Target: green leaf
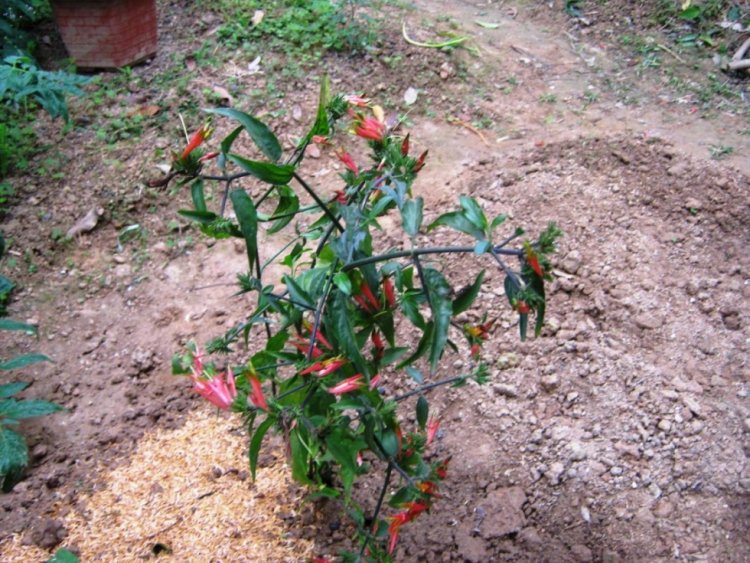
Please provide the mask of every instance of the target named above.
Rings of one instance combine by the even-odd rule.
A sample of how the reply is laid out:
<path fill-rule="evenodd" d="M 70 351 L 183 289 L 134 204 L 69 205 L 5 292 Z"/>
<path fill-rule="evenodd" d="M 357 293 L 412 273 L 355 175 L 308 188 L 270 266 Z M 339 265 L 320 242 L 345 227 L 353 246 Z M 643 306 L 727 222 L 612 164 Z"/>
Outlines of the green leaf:
<path fill-rule="evenodd" d="M 459 314 L 469 309 L 478 295 L 485 276 L 485 270 L 482 270 L 471 285 L 461 290 L 453 302 L 452 307 L 454 316 Z"/>
<path fill-rule="evenodd" d="M 68 550 L 63 548 L 61 548 L 56 551 L 54 556 L 50 559 L 45 562 L 47 563 L 79 563 L 79 558 L 75 554 Z"/>
<path fill-rule="evenodd" d="M 699 6 L 693 5 L 680 12 L 679 17 L 686 20 L 695 20 L 700 18 L 701 14 L 701 10 Z"/>
<path fill-rule="evenodd" d="M 312 309 L 315 309 L 315 302 L 306 290 L 299 285 L 295 279 L 287 275 L 283 275 L 282 280 L 286 285 L 291 299 L 298 303 L 300 303 Z"/>
<path fill-rule="evenodd" d="M 423 376 L 420 370 L 412 366 L 406 366 L 405 370 L 410 377 L 418 384 L 422 384 L 424 380 Z"/>
<path fill-rule="evenodd" d="M 409 365 L 424 355 L 427 351 L 432 343 L 434 327 L 434 323 L 431 321 L 425 325 L 425 329 L 414 353 L 399 364 L 398 363 L 397 369 L 402 369 L 408 365 Z"/>
<path fill-rule="evenodd" d="M 481 27 L 488 29 L 496 29 L 501 26 L 500 25 L 499 23 L 494 23 L 481 21 L 479 20 L 475 20 L 475 23 Z"/>
<path fill-rule="evenodd" d="M 514 307 L 517 300 L 517 297 L 521 291 L 511 276 L 506 276 L 504 283 L 504 287 L 507 299 L 512 307 Z"/>
<path fill-rule="evenodd" d="M 5 239 L 1 232 L 0 234 L 0 259 L 4 256 L 6 248 Z"/>
<path fill-rule="evenodd" d="M 234 142 L 244 128 L 243 126 L 239 126 L 233 130 L 230 134 L 221 141 L 221 152 L 224 155 L 228 154 Z"/>
<path fill-rule="evenodd" d="M 311 484 L 308 474 L 309 467 L 308 460 L 308 453 L 299 435 L 300 429 L 301 428 L 297 427 L 289 433 L 289 438 L 292 461 L 292 476 L 299 484 Z"/>
<path fill-rule="evenodd" d="M 42 354 L 28 354 L 19 356 L 0 364 L 0 370 L 7 371 L 5 370 L 19 369 L 35 363 L 46 361 L 50 362 L 53 360 Z"/>
<path fill-rule="evenodd" d="M 252 201 L 245 191 L 241 189 L 236 189 L 229 194 L 245 241 L 250 271 L 253 271 L 257 256 L 257 211 Z"/>
<path fill-rule="evenodd" d="M 490 242 L 486 240 L 480 240 L 475 244 L 474 251 L 475 255 L 479 256 L 487 252 L 491 247 Z"/>
<path fill-rule="evenodd" d="M 546 307 L 544 280 L 536 276 L 532 276 L 531 287 L 534 292 L 541 298 L 535 307 L 536 320 L 535 325 L 534 334 L 537 338 L 541 333 L 544 323 Z"/>
<path fill-rule="evenodd" d="M 462 195 L 459 199 L 461 205 L 464 210 L 464 214 L 470 222 L 483 231 L 487 231 L 488 221 L 482 209 L 476 201 L 476 200 L 470 197 Z"/>
<path fill-rule="evenodd" d="M 402 222 L 404 230 L 412 237 L 416 236 L 422 223 L 423 213 L 423 197 L 418 197 L 411 200 L 407 200 L 404 204 L 401 209 Z"/>
<path fill-rule="evenodd" d="M 380 360 L 380 365 L 388 365 L 399 359 L 402 356 L 409 350 L 405 347 L 393 347 L 385 350 L 381 359 Z"/>
<path fill-rule="evenodd" d="M 429 412 L 429 404 L 427 400 L 424 396 L 420 396 L 417 401 L 416 407 L 416 411 L 417 421 L 420 428 L 423 432 L 427 423 Z"/>
<path fill-rule="evenodd" d="M 331 326 L 333 327 L 335 336 L 344 354 L 355 366 L 358 372 L 364 374 L 369 381 L 370 371 L 369 366 L 362 355 L 360 350 L 360 346 L 356 338 L 352 321 L 352 313 L 349 309 L 349 298 L 342 292 L 336 292 L 335 296 L 331 305 L 329 318 Z"/>
<path fill-rule="evenodd" d="M 469 220 L 465 216 L 462 212 L 449 212 L 440 216 L 428 226 L 428 232 L 439 226 L 447 226 L 471 236 L 479 240 L 484 240 L 485 236 L 484 231 Z"/>
<path fill-rule="evenodd" d="M 264 182 L 276 185 L 283 185 L 288 183 L 293 176 L 295 168 L 293 165 L 279 165 L 271 163 L 250 160 L 233 153 L 228 154 L 229 159 L 251 175 Z"/>
<path fill-rule="evenodd" d="M 69 550 L 61 548 L 57 550 L 54 556 L 50 559 L 45 562 L 47 563 L 79 563 L 79 558 Z"/>
<path fill-rule="evenodd" d="M 21 478 L 24 470 L 28 463 L 28 450 L 24 438 L 16 432 L 7 428 L 0 426 L 0 478 L 3 492 L 9 492 L 13 487 Z"/>
<path fill-rule="evenodd" d="M 252 478 L 255 481 L 258 457 L 261 445 L 267 431 L 271 428 L 274 423 L 274 418 L 269 416 L 258 426 L 250 442 L 249 451 L 249 461 Z"/>
<path fill-rule="evenodd" d="M 499 214 L 501 215 L 496 216 L 491 223 L 490 228 L 491 231 L 505 222 L 507 218 L 507 216 L 503 214 Z"/>
<path fill-rule="evenodd" d="M 521 341 L 525 341 L 527 339 L 528 321 L 528 313 L 520 313 L 519 316 L 519 323 L 520 337 Z"/>
<path fill-rule="evenodd" d="M 202 178 L 198 178 L 191 184 L 191 194 L 193 202 L 194 207 L 196 211 L 201 211 L 205 212 L 207 209 L 205 200 L 204 189 L 204 184 Z"/>
<path fill-rule="evenodd" d="M 37 326 L 10 319 L 4 318 L 0 318 L 0 330 L 13 331 L 22 331 L 26 332 L 30 334 L 37 334 Z"/>
<path fill-rule="evenodd" d="M 424 268 L 424 275 L 426 288 L 429 292 L 434 327 L 432 345 L 430 353 L 430 359 L 431 373 L 435 372 L 447 341 L 450 322 L 453 312 L 452 303 L 450 299 L 451 287 L 441 273 L 432 268 Z"/>
<path fill-rule="evenodd" d="M 40 400 L 25 400 L 5 399 L 0 402 L 0 417 L 16 420 L 43 416 L 63 410 L 63 407 L 51 402 Z"/>
<path fill-rule="evenodd" d="M 263 123 L 256 118 L 243 112 L 230 108 L 215 108 L 204 110 L 207 112 L 231 118 L 239 121 L 265 156 L 275 162 L 281 157 L 282 149 L 278 140 L 271 130 Z"/>
<path fill-rule="evenodd" d="M 348 275 L 344 272 L 338 272 L 334 277 L 333 281 L 339 289 L 341 291 L 348 296 L 351 296 L 352 292 L 352 284 L 350 279 Z"/>
<path fill-rule="evenodd" d="M 398 439 L 394 431 L 389 430 L 385 430 L 380 437 L 380 445 L 384 453 L 389 457 L 395 457 L 398 453 Z"/>
<path fill-rule="evenodd" d="M 178 214 L 189 219 L 201 224 L 210 224 L 218 218 L 218 214 L 204 210 L 178 210 Z"/>
<path fill-rule="evenodd" d="M 315 122 L 311 130 L 308 134 L 308 142 L 313 136 L 318 135 L 327 136 L 330 132 L 327 108 L 330 98 L 330 80 L 328 76 L 324 75 L 321 80 L 319 99 L 319 103 Z"/>
<path fill-rule="evenodd" d="M 31 384 L 24 382 L 14 382 L 12 383 L 4 384 L 0 385 L 0 399 L 4 399 L 15 395 L 23 390 Z"/>
<path fill-rule="evenodd" d="M 286 215 L 275 220 L 273 224 L 267 230 L 267 234 L 273 234 L 281 230 L 290 222 L 294 219 L 294 215 L 299 209 L 300 205 L 298 196 L 289 186 L 283 185 L 276 188 L 279 198 L 278 204 L 271 217 L 272 218 L 279 215 Z"/>

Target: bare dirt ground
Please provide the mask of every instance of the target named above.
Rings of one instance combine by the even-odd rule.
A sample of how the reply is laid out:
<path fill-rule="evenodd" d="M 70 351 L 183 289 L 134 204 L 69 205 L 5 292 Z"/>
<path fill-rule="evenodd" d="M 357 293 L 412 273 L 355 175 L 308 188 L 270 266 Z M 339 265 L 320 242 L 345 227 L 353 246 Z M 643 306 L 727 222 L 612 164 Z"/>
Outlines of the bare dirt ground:
<path fill-rule="evenodd" d="M 487 278 L 478 308 L 500 318 L 502 325 L 484 349 L 494 367 L 492 384 L 434 394 L 444 419 L 436 454 L 454 456 L 443 498 L 430 513 L 404 530 L 397 561 L 750 561 L 750 370 L 748 366 L 750 273 L 749 139 L 741 100 L 734 112 L 667 89 L 657 76 L 639 75 L 616 38 L 639 27 L 621 13 L 600 9 L 587 27 L 564 16 L 560 3 L 476 3 L 421 0 L 405 17 L 414 34 L 430 35 L 424 21 L 451 21 L 472 36 L 479 58 L 463 50 L 446 53 L 405 45 L 396 24 L 381 37 L 381 49 L 363 58 L 328 55 L 311 76 L 285 78 L 274 85 L 285 96 L 244 98 L 252 112 L 267 113 L 278 133 L 300 134 L 315 103 L 316 79 L 326 66 L 337 90 L 381 96 L 390 110 L 406 111 L 402 97 L 409 85 L 420 90 L 407 124 L 415 143 L 430 150 L 430 159 L 416 187 L 434 218 L 464 192 L 480 199 L 491 213 L 505 212 L 533 233 L 553 219 L 563 231 L 549 304 L 550 320 L 541 338 L 520 344 L 497 276 Z M 77 501 L 106 481 L 109 468 L 126 466 L 142 434 L 181 427 L 197 405 L 186 383 L 170 376 L 170 356 L 191 338 L 203 343 L 238 321 L 249 304 L 233 296 L 235 274 L 244 270 L 244 255 L 230 243 L 209 244 L 175 217 L 187 194 L 153 191 L 142 183 L 179 143 L 175 117 L 180 108 L 180 91 L 159 89 L 158 75 L 176 71 L 170 56 L 194 52 L 217 25 L 217 19 L 182 2 L 160 2 L 160 54 L 152 64 L 134 69 L 129 92 L 113 99 L 106 112 L 156 104 L 167 119 L 136 138 L 105 146 L 86 123 L 90 110 L 83 101 L 73 109 L 79 125 L 63 139 L 54 125 L 40 118 L 64 164 L 64 178 L 56 180 L 32 174 L 12 179 L 20 197 L 2 224 L 17 265 L 3 264 L 3 273 L 20 283 L 10 316 L 39 323 L 41 339 L 35 343 L 3 335 L 9 353 L 40 349 L 56 363 L 27 370 L 18 377 L 35 382 L 25 395 L 58 401 L 70 411 L 24 425 L 34 458 L 24 481 L 0 500 L 0 551 L 3 559 L 36 560 L 35 547 L 80 546 L 85 539 L 65 534 L 72 516 L 83 510 Z M 306 522 L 317 553 L 334 553 L 347 539 L 334 513 Z M 225 77 L 250 63 L 240 54 L 220 67 L 202 66 L 187 72 L 192 93 L 227 84 Z M 65 231 L 91 208 L 104 210 L 98 227 L 65 246 L 49 237 L 54 227 Z M 336 163 L 326 151 L 304 164 L 324 192 L 336 189 Z M 232 93 L 268 88 L 272 75 L 239 73 Z M 444 263 L 455 285 L 466 283 L 475 266 L 462 259 Z M 735 147 L 723 162 L 709 160 L 711 146 Z M 446 359 L 446 370 L 461 368 L 465 352 Z M 258 560 L 230 549 L 224 560 Z M 424 240 L 450 244 L 440 232 Z M 500 24 L 494 30 L 475 25 L 475 20 Z M 176 550 L 173 560 L 188 560 L 192 555 Z"/>

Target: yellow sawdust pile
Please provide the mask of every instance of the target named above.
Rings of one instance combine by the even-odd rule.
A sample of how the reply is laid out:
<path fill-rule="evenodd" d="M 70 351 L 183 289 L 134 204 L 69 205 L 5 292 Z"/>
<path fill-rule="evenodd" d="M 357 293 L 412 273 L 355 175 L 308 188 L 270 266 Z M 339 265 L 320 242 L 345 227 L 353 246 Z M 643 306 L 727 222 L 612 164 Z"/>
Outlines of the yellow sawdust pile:
<path fill-rule="evenodd" d="M 62 546 L 75 546 L 81 551 L 81 561 L 140 561 L 153 557 L 154 546 L 158 544 L 171 551 L 160 554 L 159 559 L 170 561 L 217 561 L 279 562 L 308 560 L 314 551 L 312 542 L 299 539 L 284 539 L 288 531 L 279 514 L 294 514 L 300 509 L 301 499 L 290 494 L 289 470 L 282 463 L 258 470 L 256 482 L 240 479 L 236 472 L 218 474 L 212 467 L 247 469 L 246 440 L 229 431 L 239 423 L 237 418 L 221 418 L 209 410 L 192 413 L 183 428 L 170 431 L 156 431 L 143 439 L 128 462 L 110 472 L 101 468 L 102 489 L 82 499 L 82 509 L 73 509 L 63 520 L 69 534 Z M 22 546 L 20 538 L 14 537 L 0 545 L 0 560 L 7 562 L 45 561 L 50 555 L 34 546 Z"/>

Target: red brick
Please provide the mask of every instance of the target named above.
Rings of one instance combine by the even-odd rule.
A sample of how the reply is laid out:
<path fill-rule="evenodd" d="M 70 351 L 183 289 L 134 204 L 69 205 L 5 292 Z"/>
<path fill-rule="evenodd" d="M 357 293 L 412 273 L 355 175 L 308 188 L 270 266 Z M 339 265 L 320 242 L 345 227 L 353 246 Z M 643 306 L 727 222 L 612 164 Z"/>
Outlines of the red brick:
<path fill-rule="evenodd" d="M 157 48 L 156 0 L 52 0 L 53 7 L 57 24 L 69 53 L 79 68 L 89 69 L 102 68 L 116 68 L 133 64 L 155 55 Z"/>

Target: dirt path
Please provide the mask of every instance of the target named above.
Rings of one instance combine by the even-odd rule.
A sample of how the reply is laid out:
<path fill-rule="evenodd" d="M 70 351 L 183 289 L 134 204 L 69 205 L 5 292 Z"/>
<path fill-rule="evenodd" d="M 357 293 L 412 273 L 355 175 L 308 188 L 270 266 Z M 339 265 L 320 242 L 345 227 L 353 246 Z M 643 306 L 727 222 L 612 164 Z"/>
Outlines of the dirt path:
<path fill-rule="evenodd" d="M 493 384 L 451 391 L 440 401 L 445 420 L 437 452 L 457 459 L 437 509 L 405 531 L 398 560 L 489 561 L 620 561 L 671 560 L 742 561 L 750 558 L 750 465 L 750 372 L 747 365 L 750 284 L 748 247 L 750 144 L 735 116 L 708 118 L 690 104 L 667 102 L 649 80 L 638 81 L 616 54 L 617 45 L 590 42 L 564 18 L 538 7 L 423 0 L 406 18 L 410 29 L 420 30 L 420 20 L 456 20 L 461 31 L 471 32 L 481 56 L 425 52 L 402 44 L 396 25 L 387 38 L 390 51 L 407 54 L 403 68 L 390 69 L 380 61 L 330 60 L 336 85 L 347 91 L 380 90 L 398 109 L 407 86 L 420 88 L 411 134 L 431 154 L 417 188 L 434 216 L 465 192 L 479 198 L 491 211 L 507 213 L 533 231 L 554 219 L 564 231 L 550 303 L 551 318 L 543 338 L 520 345 L 502 294 L 489 275 L 480 307 L 501 319 L 502 328 L 485 349 L 494 366 Z M 167 147 L 173 131 L 153 128 L 135 142 L 104 152 L 85 128 L 75 132 L 80 148 L 67 148 L 68 180 L 58 187 L 33 177 L 2 229 L 14 234 L 18 262 L 29 252 L 41 269 L 36 276 L 17 268 L 8 274 L 24 284 L 11 308 L 12 317 L 40 322 L 42 340 L 30 343 L 15 337 L 12 350 L 41 349 L 57 362 L 23 374 L 35 382 L 28 395 L 60 401 L 71 413 L 25 425 L 34 457 L 27 479 L 1 499 L 0 529 L 48 549 L 58 543 L 81 494 L 92 492 L 110 467 L 122 466 L 145 430 L 165 431 L 182 425 L 195 403 L 186 384 L 169 376 L 171 355 L 191 338 L 204 342 L 238 321 L 249 304 L 233 296 L 236 273 L 244 270 L 245 256 L 229 242 L 208 246 L 198 233 L 170 224 L 182 197 L 145 191 L 139 181 L 152 173 L 156 146 Z M 196 49 L 200 41 L 183 31 L 196 17 L 183 5 L 162 15 L 160 61 L 133 74 L 154 77 L 172 53 Z M 67 248 L 52 246 L 46 234 L 51 224 L 70 226 L 84 206 L 107 207 L 102 225 Z M 286 97 L 275 103 L 289 111 L 274 123 L 278 129 L 303 127 L 288 115 L 314 106 L 310 79 L 284 81 Z M 332 554 L 346 540 L 339 528 L 318 522 L 315 552 Z M 335 177 L 334 160 L 327 153 L 305 164 L 321 186 Z M 711 145 L 732 145 L 735 151 L 720 163 L 708 160 Z M 223 84 L 221 69 L 203 69 L 196 84 Z M 467 282 L 464 262 L 446 264 L 455 285 Z M 24 561 L 21 539 L 0 548 Z M 153 87 L 139 91 L 160 101 L 171 95 Z M 263 87 L 268 77 L 249 76 L 244 87 Z M 136 224 L 137 238 L 125 242 L 122 228 Z M 435 71 L 421 83 L 415 71 L 426 66 Z M 619 83 L 637 103 L 624 105 L 620 88 Z M 460 355 L 446 361 L 457 369 L 466 358 Z M 81 546 L 83 537 L 69 537 L 63 544 Z M 216 23 L 211 19 L 199 32 L 207 35 Z M 479 27 L 475 20 L 499 24 L 493 29 Z M 40 225 L 35 235 L 21 226 Z M 174 552 L 176 562 L 190 556 Z"/>

